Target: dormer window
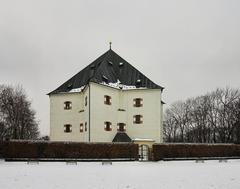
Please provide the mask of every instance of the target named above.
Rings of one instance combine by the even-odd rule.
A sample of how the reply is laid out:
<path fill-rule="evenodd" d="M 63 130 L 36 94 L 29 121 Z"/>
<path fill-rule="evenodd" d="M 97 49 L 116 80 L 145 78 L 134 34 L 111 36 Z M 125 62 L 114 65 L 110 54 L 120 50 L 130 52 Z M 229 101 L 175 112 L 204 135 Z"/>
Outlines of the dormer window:
<path fill-rule="evenodd" d="M 125 128 L 126 124 L 124 123 L 118 123 L 118 131 L 121 132 L 125 132 L 127 130 Z"/>
<path fill-rule="evenodd" d="M 104 98 L 104 104 L 109 105 L 111 105 L 111 97 L 107 95 L 105 95 Z"/>
<path fill-rule="evenodd" d="M 108 60 L 108 64 L 112 66 L 113 66 L 113 62 L 109 61 Z"/>
<path fill-rule="evenodd" d="M 141 87 L 142 83 L 141 79 L 138 79 L 136 82 L 136 86 L 137 88 Z"/>
<path fill-rule="evenodd" d="M 112 125 L 111 127 L 112 123 L 107 121 L 105 123 L 104 121 L 104 126 L 105 124 L 104 129 L 106 131 L 112 131 Z"/>
<path fill-rule="evenodd" d="M 73 85 L 72 83 L 68 83 L 67 88 L 70 89 L 74 86 Z"/>
<path fill-rule="evenodd" d="M 136 98 L 132 101 L 134 101 L 134 107 L 142 107 L 143 105 L 143 99 L 141 98 Z"/>
<path fill-rule="evenodd" d="M 65 101 L 64 104 L 64 108 L 65 110 L 69 110 L 72 109 L 72 102 L 68 101 Z"/>
<path fill-rule="evenodd" d="M 125 64 L 122 62 L 121 62 L 119 63 L 119 67 L 121 67 Z"/>
<path fill-rule="evenodd" d="M 134 115 L 133 118 L 134 119 L 133 123 L 138 124 L 142 124 L 143 122 L 142 118 L 143 120 L 143 116 L 141 115 Z"/>
<path fill-rule="evenodd" d="M 108 83 L 109 82 L 107 77 L 104 75 L 102 77 L 103 82 Z"/>
<path fill-rule="evenodd" d="M 69 124 L 65 124 L 64 127 L 64 129 L 65 127 L 64 132 L 68 133 L 72 132 L 71 127 L 73 126 Z"/>
<path fill-rule="evenodd" d="M 95 67 L 94 63 L 93 65 L 90 66 L 91 69 L 94 69 Z"/>

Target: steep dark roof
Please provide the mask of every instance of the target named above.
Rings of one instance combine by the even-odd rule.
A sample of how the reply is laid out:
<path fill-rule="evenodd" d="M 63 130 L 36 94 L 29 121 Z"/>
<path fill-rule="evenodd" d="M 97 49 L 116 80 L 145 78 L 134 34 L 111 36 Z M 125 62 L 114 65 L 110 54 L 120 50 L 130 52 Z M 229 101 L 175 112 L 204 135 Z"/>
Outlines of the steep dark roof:
<path fill-rule="evenodd" d="M 126 133 L 122 132 L 118 132 L 115 136 L 112 142 L 131 142 L 132 140 L 131 139 Z"/>
<path fill-rule="evenodd" d="M 156 84 L 149 79 L 125 60 L 112 50 L 110 49 L 90 64 L 59 87 L 53 91 L 48 94 L 54 94 L 62 92 L 67 92 L 72 89 L 79 88 L 88 84 L 90 81 L 98 83 L 106 82 L 107 83 L 115 83 L 119 81 L 124 85 L 141 87 L 145 87 L 151 89 L 162 89 L 164 88 Z"/>

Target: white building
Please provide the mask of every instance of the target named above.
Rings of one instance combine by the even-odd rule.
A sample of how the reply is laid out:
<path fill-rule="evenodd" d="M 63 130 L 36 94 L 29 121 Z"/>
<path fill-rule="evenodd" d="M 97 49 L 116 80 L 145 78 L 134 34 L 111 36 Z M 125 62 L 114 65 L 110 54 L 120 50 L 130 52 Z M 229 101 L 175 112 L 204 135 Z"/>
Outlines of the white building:
<path fill-rule="evenodd" d="M 162 142 L 163 135 L 162 128 L 162 103 L 161 99 L 163 89 L 164 88 L 154 83 L 126 61 L 110 49 L 105 53 L 85 68 L 55 90 L 49 93 L 50 101 L 50 141 L 67 141 L 90 142 L 128 142 L 132 141 L 146 143 Z"/>

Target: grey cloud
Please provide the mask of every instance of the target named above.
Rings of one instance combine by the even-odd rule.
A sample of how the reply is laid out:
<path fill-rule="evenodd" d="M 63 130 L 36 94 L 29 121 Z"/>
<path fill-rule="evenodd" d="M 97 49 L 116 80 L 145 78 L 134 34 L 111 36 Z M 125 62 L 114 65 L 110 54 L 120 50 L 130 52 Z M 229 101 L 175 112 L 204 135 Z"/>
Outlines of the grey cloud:
<path fill-rule="evenodd" d="M 47 94 L 103 53 L 108 50 L 108 41 L 112 41 L 114 50 L 155 82 L 166 87 L 164 94 L 164 100 L 169 104 L 173 101 L 204 93 L 211 90 L 228 85 L 234 87 L 240 87 L 240 78 L 239 74 L 240 66 L 240 21 L 240 1 L 234 0 L 205 0 L 201 0 L 135 1 L 115 1 L 109 0 L 99 1 L 95 0 L 85 1 L 44 0 L 40 1 L 15 0 L 11 1 L 1 1 L 0 6 L 0 83 L 17 84 L 22 84 L 31 98 L 38 117 L 41 121 L 41 130 L 43 134 L 48 133 L 49 123 L 49 104 Z"/>

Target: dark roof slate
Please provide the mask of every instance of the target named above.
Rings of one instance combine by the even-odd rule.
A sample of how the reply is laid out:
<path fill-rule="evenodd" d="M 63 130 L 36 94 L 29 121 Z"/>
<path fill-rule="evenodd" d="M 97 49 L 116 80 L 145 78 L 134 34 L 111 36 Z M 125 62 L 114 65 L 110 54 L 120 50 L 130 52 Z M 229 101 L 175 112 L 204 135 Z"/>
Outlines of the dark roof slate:
<path fill-rule="evenodd" d="M 132 142 L 132 140 L 126 133 L 122 132 L 118 132 L 115 136 L 112 142 Z"/>
<path fill-rule="evenodd" d="M 151 89 L 162 89 L 164 88 L 156 84 L 135 68 L 111 49 L 110 49 L 86 67 L 71 78 L 49 94 L 54 94 L 62 92 L 67 92 L 72 89 L 79 88 L 88 84 L 90 81 L 98 83 L 107 82 L 111 83 L 115 83 L 119 80 L 123 85 L 135 86 L 138 85 L 138 87 L 145 87 Z M 137 80 L 140 80 L 140 83 L 137 83 Z"/>

